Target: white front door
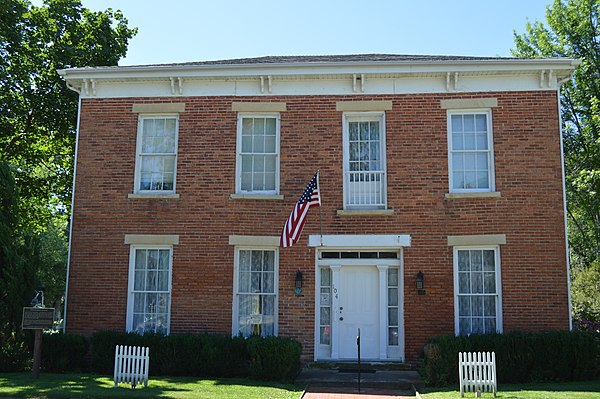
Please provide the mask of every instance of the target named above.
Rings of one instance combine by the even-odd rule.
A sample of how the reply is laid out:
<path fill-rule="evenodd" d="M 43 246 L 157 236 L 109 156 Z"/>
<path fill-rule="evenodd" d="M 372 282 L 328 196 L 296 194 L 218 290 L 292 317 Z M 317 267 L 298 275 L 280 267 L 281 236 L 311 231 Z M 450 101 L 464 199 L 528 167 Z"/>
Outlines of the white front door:
<path fill-rule="evenodd" d="M 338 298 L 339 310 L 334 317 L 338 318 L 337 323 L 339 330 L 337 335 L 340 359 L 357 359 L 357 333 L 360 328 L 361 340 L 361 359 L 379 359 L 380 334 L 379 273 L 376 266 L 353 266 L 351 267 L 341 267 L 339 278 Z"/>

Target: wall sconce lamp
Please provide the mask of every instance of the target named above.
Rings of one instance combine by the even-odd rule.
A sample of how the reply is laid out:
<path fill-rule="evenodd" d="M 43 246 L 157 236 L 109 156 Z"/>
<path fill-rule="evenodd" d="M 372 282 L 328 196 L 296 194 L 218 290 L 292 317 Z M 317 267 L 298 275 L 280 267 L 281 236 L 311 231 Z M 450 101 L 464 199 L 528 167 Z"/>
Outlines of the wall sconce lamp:
<path fill-rule="evenodd" d="M 295 277 L 295 282 L 294 293 L 297 295 L 302 295 L 303 275 L 301 271 L 297 271 Z"/>
<path fill-rule="evenodd" d="M 425 295 L 424 280 L 424 275 L 421 271 L 417 273 L 416 282 L 416 286 L 418 294 L 419 295 Z"/>

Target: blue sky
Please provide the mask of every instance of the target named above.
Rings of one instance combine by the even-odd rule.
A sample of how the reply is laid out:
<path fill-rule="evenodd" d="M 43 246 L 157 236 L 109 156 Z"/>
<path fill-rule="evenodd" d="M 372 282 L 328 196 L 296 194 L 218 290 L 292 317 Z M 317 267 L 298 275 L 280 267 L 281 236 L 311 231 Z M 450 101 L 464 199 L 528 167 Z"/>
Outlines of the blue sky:
<path fill-rule="evenodd" d="M 139 28 L 138 35 L 131 40 L 128 54 L 119 65 L 130 65 L 210 60 L 275 55 L 308 55 L 374 53 L 496 56 L 510 56 L 510 50 L 513 46 L 513 29 L 522 34 L 527 21 L 545 21 L 545 8 L 552 0 L 377 0 L 364 1 L 344 0 L 261 1 L 242 0 L 81 0 L 84 6 L 93 10 L 121 9 L 131 25 Z"/>

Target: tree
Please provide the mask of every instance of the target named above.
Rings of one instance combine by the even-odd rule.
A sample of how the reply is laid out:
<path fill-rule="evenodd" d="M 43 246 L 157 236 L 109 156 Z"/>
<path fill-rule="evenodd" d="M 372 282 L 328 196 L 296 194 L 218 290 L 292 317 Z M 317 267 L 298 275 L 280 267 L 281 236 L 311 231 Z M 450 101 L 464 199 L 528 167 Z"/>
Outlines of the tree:
<path fill-rule="evenodd" d="M 600 65 L 600 29 L 599 22 L 600 0 L 555 0 L 553 4 L 546 9 L 547 26 L 539 22 L 527 23 L 525 34 L 514 34 L 516 47 L 512 54 L 521 57 L 570 57 L 580 59 L 581 63 L 574 74 L 574 78 L 561 87 L 561 113 L 563 124 L 569 231 L 569 242 L 574 266 L 586 268 L 594 262 L 600 260 Z"/>
<path fill-rule="evenodd" d="M 116 65 L 119 59 L 125 55 L 129 39 L 137 32 L 127 27 L 127 21 L 120 11 L 93 12 L 82 7 L 80 0 L 45 0 L 42 7 L 34 7 L 26 0 L 0 0 L 0 67 L 0 158 L 16 165 L 15 174 L 20 191 L 20 204 L 21 222 L 36 230 L 44 230 L 54 216 L 65 214 L 70 205 L 75 135 L 78 101 L 77 94 L 69 89 L 57 73 L 57 69 L 89 66 Z"/>
<path fill-rule="evenodd" d="M 81 6 L 81 0 L 44 0 L 43 6 L 35 7 L 27 0 L 0 0 L 0 161 L 0 284 L 0 327 L 17 328 L 20 322 L 22 307 L 28 305 L 38 286 L 45 286 L 47 303 L 60 304 L 63 295 L 67 252 L 66 234 L 71 198 L 78 97 L 58 75 L 57 69 L 75 67 L 116 65 L 126 52 L 128 42 L 138 30 L 129 28 L 121 12 L 110 10 L 93 12 Z"/>

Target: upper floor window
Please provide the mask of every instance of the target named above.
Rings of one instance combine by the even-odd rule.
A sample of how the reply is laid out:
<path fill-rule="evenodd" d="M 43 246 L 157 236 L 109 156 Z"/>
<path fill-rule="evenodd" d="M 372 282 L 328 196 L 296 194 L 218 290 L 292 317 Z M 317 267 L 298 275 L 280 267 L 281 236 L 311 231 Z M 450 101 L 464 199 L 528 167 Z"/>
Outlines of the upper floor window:
<path fill-rule="evenodd" d="M 127 322 L 127 330 L 142 334 L 147 332 L 169 334 L 170 306 L 171 292 L 172 248 L 168 246 L 131 246 Z"/>
<path fill-rule="evenodd" d="M 455 298 L 455 331 L 457 335 L 483 334 L 502 332 L 501 304 L 500 293 L 501 287 L 499 267 L 499 247 L 465 248 L 454 247 Z"/>
<path fill-rule="evenodd" d="M 175 193 L 175 179 L 177 151 L 178 117 L 171 115 L 140 115 L 138 126 L 137 154 L 135 180 L 135 193 Z"/>
<path fill-rule="evenodd" d="M 344 209 L 387 209 L 386 181 L 385 140 L 385 113 L 378 112 L 372 113 L 367 112 L 363 113 L 344 113 L 343 137 L 344 155 Z"/>
<path fill-rule="evenodd" d="M 448 111 L 449 149 L 449 167 L 450 193 L 495 191 L 494 181 L 491 113 L 489 110 L 479 111 L 462 111 Z"/>
<path fill-rule="evenodd" d="M 242 194 L 278 194 L 279 190 L 279 136 L 280 126 L 278 114 L 239 114 L 237 134 L 237 165 L 236 192 Z"/>

